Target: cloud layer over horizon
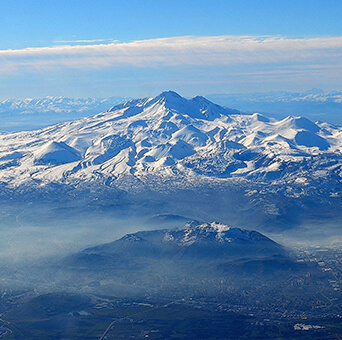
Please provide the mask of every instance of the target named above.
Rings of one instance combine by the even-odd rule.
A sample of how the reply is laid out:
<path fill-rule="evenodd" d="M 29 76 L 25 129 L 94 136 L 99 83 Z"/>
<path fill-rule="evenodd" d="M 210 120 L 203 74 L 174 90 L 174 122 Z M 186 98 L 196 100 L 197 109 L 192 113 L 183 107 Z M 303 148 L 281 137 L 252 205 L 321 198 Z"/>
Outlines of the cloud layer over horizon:
<path fill-rule="evenodd" d="M 214 91 L 226 91 L 234 87 L 252 86 L 256 89 L 272 88 L 272 83 L 291 89 L 295 86 L 322 86 L 339 87 L 342 74 L 342 36 L 329 37 L 291 38 L 279 36 L 269 36 L 224 35 L 220 36 L 183 36 L 133 41 L 129 42 L 108 41 L 107 39 L 77 40 L 50 47 L 34 47 L 12 50 L 0 50 L 0 76 L 10 80 L 20 76 L 27 83 L 30 76 L 35 77 L 47 88 L 52 89 L 49 93 L 53 92 L 53 84 L 52 75 L 57 73 L 60 89 L 65 85 L 65 90 L 70 86 L 86 89 L 87 82 L 89 86 L 102 86 L 102 91 L 119 89 L 118 95 L 127 95 L 130 87 L 161 89 L 173 87 L 187 91 L 192 86 L 192 90 L 210 93 Z M 110 85 L 103 78 L 104 73 L 111 76 Z M 90 83 L 99 84 L 103 81 L 102 85 L 89 85 Z M 126 93 L 120 93 L 124 86 Z M 37 82 L 36 87 L 41 86 Z"/>
<path fill-rule="evenodd" d="M 30 72 L 34 67 L 35 71 L 58 67 L 79 68 L 100 68 L 127 65 L 139 67 L 177 66 L 188 65 L 207 66 L 230 65 L 245 63 L 260 64 L 276 64 L 280 63 L 301 64 L 319 64 L 327 66 L 341 66 L 342 56 L 342 37 L 292 38 L 265 36 L 267 37 L 247 36 L 224 36 L 195 37 L 191 36 L 175 37 L 134 41 L 130 42 L 113 42 L 105 44 L 67 45 L 48 47 L 35 47 L 13 50 L 0 50 L 1 65 L 0 73 L 11 73 L 17 70 Z"/>

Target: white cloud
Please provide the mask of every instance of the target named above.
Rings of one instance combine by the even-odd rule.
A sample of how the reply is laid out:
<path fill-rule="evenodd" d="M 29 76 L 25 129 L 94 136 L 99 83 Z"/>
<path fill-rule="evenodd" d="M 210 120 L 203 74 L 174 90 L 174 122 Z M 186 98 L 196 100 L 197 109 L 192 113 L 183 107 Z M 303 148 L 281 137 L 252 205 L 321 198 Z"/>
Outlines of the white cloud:
<path fill-rule="evenodd" d="M 113 42 L 117 42 L 116 40 L 112 39 L 80 39 L 76 40 L 57 40 L 53 41 L 54 43 L 59 44 L 75 44 L 79 43 L 86 44 L 86 43 L 90 44 L 97 43 L 101 43 L 108 42 L 106 43 Z"/>
<path fill-rule="evenodd" d="M 183 66 L 225 66 L 241 64 L 271 64 L 306 65 L 310 64 L 341 65 L 342 59 L 342 37 L 326 37 L 295 39 L 267 36 L 263 37 L 249 36 L 215 36 L 201 37 L 186 36 L 134 41 L 125 43 L 117 42 L 83 45 L 68 45 L 49 47 L 28 48 L 16 50 L 0 50 L 0 73 L 6 73 L 10 74 L 16 71 L 36 72 L 40 70 L 44 71 L 59 68 L 87 69 L 94 68 L 116 67 L 126 65 L 136 67 Z"/>

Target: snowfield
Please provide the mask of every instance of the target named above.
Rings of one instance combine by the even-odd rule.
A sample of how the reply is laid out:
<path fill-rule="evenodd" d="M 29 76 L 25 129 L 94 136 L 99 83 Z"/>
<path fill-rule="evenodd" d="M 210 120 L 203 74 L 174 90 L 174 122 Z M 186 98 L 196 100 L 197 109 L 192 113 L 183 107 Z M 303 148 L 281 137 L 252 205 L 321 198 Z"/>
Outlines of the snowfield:
<path fill-rule="evenodd" d="M 215 105 L 201 96 L 188 100 L 169 90 L 154 98 L 147 98 L 131 101 L 115 106 L 106 112 L 74 121 L 62 123 L 39 130 L 4 134 L 0 134 L 0 179 L 6 186 L 17 187 L 23 184 L 33 186 L 55 183 L 72 184 L 99 180 L 114 183 L 116 179 L 127 176 L 144 181 L 146 175 L 183 178 L 187 181 L 208 178 L 226 179 L 233 178 L 242 178 L 259 182 L 283 182 L 306 186 L 322 177 L 334 182 L 334 194 L 339 191 L 342 173 L 341 151 L 342 147 L 342 128 L 325 123 L 315 123 L 303 117 L 288 117 L 282 120 L 272 119 L 257 113 L 249 115 Z"/>

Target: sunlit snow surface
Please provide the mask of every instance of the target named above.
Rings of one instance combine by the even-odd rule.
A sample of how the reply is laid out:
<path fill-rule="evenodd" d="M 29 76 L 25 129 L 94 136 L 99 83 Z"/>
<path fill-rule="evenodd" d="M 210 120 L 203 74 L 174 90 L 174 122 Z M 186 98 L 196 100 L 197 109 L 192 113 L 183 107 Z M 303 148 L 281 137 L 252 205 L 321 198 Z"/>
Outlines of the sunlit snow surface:
<path fill-rule="evenodd" d="M 195 180 L 198 176 L 202 177 L 226 178 L 239 177 L 261 181 L 282 181 L 300 183 L 304 186 L 320 177 L 330 178 L 340 183 L 341 171 L 342 128 L 325 123 L 314 123 L 305 118 L 297 117 L 288 117 L 280 121 L 257 114 L 243 115 L 236 111 L 217 106 L 201 96 L 188 100 L 171 91 L 156 97 L 130 101 L 94 116 L 71 122 L 61 123 L 41 130 L 4 134 L 0 134 L 0 179 L 5 184 L 14 187 L 24 184 L 29 185 L 42 185 L 53 182 L 66 183 L 76 183 L 80 181 L 93 181 L 99 178 L 114 180 L 124 175 L 142 179 L 149 174 L 156 176 L 176 176 Z"/>

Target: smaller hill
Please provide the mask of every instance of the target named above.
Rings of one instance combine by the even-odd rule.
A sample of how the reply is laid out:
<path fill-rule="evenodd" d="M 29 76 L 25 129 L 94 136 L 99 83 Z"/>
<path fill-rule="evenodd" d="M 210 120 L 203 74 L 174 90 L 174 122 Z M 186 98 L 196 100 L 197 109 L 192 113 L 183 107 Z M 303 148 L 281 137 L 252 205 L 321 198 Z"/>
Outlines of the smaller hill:
<path fill-rule="evenodd" d="M 113 242 L 86 249 L 66 259 L 65 265 L 75 270 L 79 268 L 83 270 L 94 270 L 100 273 L 119 272 L 123 275 L 129 273 L 133 275 L 144 275 L 153 267 L 153 272 L 162 275 L 169 275 L 175 271 L 178 276 L 181 272 L 187 277 L 187 268 L 201 277 L 205 266 L 209 280 L 209 275 L 222 276 L 257 275 L 267 273 L 267 275 L 285 271 L 297 270 L 296 264 L 290 259 L 285 248 L 257 231 L 235 228 L 216 222 L 207 223 L 189 222 L 181 228 L 144 231 L 126 235 L 120 239 Z M 168 268 L 166 274 L 164 268 Z"/>
<path fill-rule="evenodd" d="M 37 150 L 34 154 L 35 159 L 34 162 L 35 165 L 59 165 L 76 161 L 80 160 L 81 158 L 77 151 L 63 142 L 49 141 Z"/>

